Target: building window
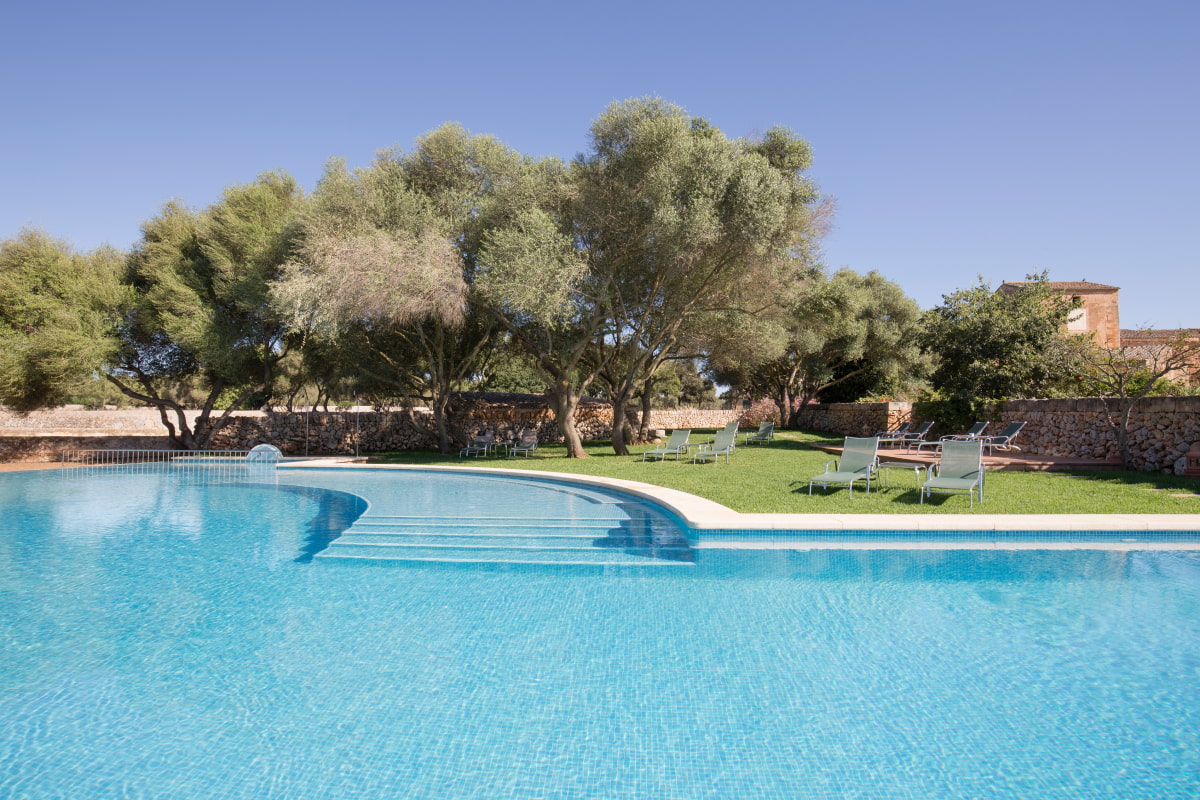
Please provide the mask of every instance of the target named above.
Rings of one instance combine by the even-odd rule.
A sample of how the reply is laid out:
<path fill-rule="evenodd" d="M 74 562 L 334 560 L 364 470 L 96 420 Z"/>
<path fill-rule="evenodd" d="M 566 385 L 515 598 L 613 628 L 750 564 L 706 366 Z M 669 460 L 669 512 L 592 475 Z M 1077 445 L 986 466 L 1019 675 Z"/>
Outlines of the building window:
<path fill-rule="evenodd" d="M 1069 316 L 1067 322 L 1067 332 L 1088 332 L 1086 308 L 1080 307 L 1072 311 Z M 1081 299 L 1077 297 L 1072 297 L 1072 301 L 1077 302 Z"/>

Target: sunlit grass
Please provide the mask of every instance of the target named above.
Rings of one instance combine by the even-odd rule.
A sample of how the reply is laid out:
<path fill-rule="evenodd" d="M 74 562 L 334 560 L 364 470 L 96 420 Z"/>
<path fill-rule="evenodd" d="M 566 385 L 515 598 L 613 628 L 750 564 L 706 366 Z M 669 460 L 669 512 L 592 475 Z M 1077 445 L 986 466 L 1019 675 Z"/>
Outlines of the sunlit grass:
<path fill-rule="evenodd" d="M 615 456 L 608 442 L 592 442 L 585 447 L 591 459 L 567 459 L 563 445 L 541 445 L 535 458 L 471 458 L 445 457 L 429 451 L 407 451 L 373 455 L 371 462 L 425 465 L 462 465 L 539 470 L 641 481 L 698 495 L 745 513 L 887 513 L 1088 514 L 1103 513 L 1136 514 L 1200 514 L 1200 483 L 1192 479 L 1138 472 L 1116 471 L 1031 472 L 989 471 L 986 477 L 985 500 L 970 510 L 966 496 L 937 496 L 921 506 L 913 473 L 907 469 L 890 471 L 890 488 L 873 489 L 869 495 L 856 488 L 852 499 L 846 489 L 814 490 L 809 497 L 808 479 L 821 472 L 830 455 L 812 448 L 810 444 L 841 443 L 842 438 L 784 430 L 770 446 L 738 446 L 730 462 L 694 464 L 688 459 L 678 462 L 641 461 L 640 453 L 647 448 L 633 448 L 634 456 Z M 693 441 L 704 440 L 704 434 L 693 434 Z"/>

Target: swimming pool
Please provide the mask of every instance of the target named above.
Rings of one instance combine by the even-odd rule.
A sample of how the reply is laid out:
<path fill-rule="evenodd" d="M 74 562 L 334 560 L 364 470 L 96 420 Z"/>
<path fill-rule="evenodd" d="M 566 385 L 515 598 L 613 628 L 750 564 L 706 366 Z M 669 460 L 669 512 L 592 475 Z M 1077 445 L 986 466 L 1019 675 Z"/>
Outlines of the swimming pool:
<path fill-rule="evenodd" d="M 0 475 L 0 797 L 325 798 L 1194 797 L 1200 790 L 1200 559 L 1195 552 L 891 550 L 734 550 L 636 551 L 669 543 L 669 516 L 620 508 L 623 498 L 509 481 L 488 505 L 493 519 L 543 512 L 557 494 L 609 531 L 656 532 L 650 537 L 595 546 L 650 563 L 490 563 L 323 557 L 348 525 L 361 525 L 407 495 L 394 474 L 281 474 L 263 483 L 208 484 L 157 475 Z M 440 513 L 447 499 L 429 490 L 419 500 Z"/>

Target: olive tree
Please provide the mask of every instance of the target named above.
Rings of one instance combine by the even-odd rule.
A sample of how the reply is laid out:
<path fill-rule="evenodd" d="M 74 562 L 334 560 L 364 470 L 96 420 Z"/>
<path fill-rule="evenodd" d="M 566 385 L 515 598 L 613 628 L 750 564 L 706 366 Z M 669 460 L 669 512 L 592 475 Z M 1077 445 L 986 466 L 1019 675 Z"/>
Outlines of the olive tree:
<path fill-rule="evenodd" d="M 351 363 L 360 385 L 375 392 L 401 395 L 408 407 L 427 404 L 432 411 L 440 449 L 447 453 L 452 446 L 447 420 L 454 393 L 473 378 L 492 331 L 491 318 L 471 299 L 472 256 L 482 215 L 487 211 L 494 186 L 505 184 L 507 174 L 519 168 L 522 158 L 490 137 L 470 135 L 458 125 L 446 125 L 420 139 L 412 152 L 382 151 L 370 167 L 351 172 L 340 162 L 331 162 L 314 195 L 311 211 L 304 220 L 297 255 L 274 290 L 275 304 L 287 313 L 292 329 L 327 352 L 332 347 Z"/>
<path fill-rule="evenodd" d="M 234 411 L 271 389 L 277 364 L 287 353 L 284 321 L 269 304 L 269 290 L 289 256 L 296 219 L 305 202 L 301 191 L 291 176 L 273 171 L 248 184 L 229 187 L 218 202 L 199 213 L 170 202 L 158 216 L 143 224 L 142 238 L 132 254 L 126 279 L 138 296 L 119 329 L 120 345 L 104 376 L 127 396 L 157 408 L 173 443 L 187 449 L 204 449 Z M 197 417 L 189 421 L 185 404 L 173 398 L 173 388 L 192 381 L 204 392 Z"/>
<path fill-rule="evenodd" d="M 627 453 L 623 427 L 624 409 L 681 343 L 688 321 L 719 312 L 752 316 L 807 270 L 813 248 L 818 191 L 803 174 L 811 162 L 808 146 L 791 132 L 776 127 L 758 140 L 734 140 L 680 108 L 655 98 L 614 103 L 592 125 L 590 150 L 574 160 L 546 198 L 489 232 L 479 255 L 481 274 L 475 288 L 490 300 L 515 337 L 529 347 L 548 376 L 557 419 L 572 457 L 585 456 L 572 416 L 584 391 L 607 369 L 606 390 L 614 409 L 613 448 L 619 454 Z"/>
<path fill-rule="evenodd" d="M 106 246 L 90 253 L 79 253 L 67 244 L 37 229 L 28 229 L 0 243 L 0 401 L 19 412 L 69 402 L 75 390 L 114 359 L 118 346 L 117 332 L 124 311 L 133 304 L 134 292 L 122 282 L 127 255 Z"/>
<path fill-rule="evenodd" d="M 294 220 L 305 199 L 293 180 L 283 173 L 266 173 L 253 183 L 228 188 L 218 202 L 200 212 L 172 202 L 142 226 L 142 239 L 126 259 L 107 249 L 83 257 L 37 233 L 4 245 L 7 278 L 4 333 L 7 354 L 2 363 L 4 399 L 22 408 L 61 402 L 74 382 L 98 373 L 129 398 L 158 409 L 173 448 L 204 449 L 233 412 L 271 387 L 275 365 L 286 353 L 283 322 L 268 304 L 268 289 L 288 257 Z M 192 391 L 200 391 L 198 415 L 182 397 Z"/>
<path fill-rule="evenodd" d="M 828 278 L 816 276 L 792 296 L 780 323 L 783 335 L 782 345 L 772 358 L 714 359 L 713 366 L 720 380 L 749 395 L 770 397 L 778 407 L 782 424 L 792 426 L 797 406 L 813 401 L 822 392 L 843 384 L 869 372 L 884 379 L 910 374 L 921 367 L 921 356 L 917 338 L 921 309 L 894 283 L 873 271 L 864 275 L 843 268 Z"/>

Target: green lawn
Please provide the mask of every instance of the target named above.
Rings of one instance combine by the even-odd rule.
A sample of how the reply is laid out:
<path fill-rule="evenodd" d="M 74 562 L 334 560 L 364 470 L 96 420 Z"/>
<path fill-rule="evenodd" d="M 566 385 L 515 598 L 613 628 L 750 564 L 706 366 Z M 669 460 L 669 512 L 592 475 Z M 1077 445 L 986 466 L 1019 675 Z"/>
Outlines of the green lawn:
<path fill-rule="evenodd" d="M 642 462 L 640 456 L 616 457 L 606 441 L 588 444 L 589 459 L 567 459 L 562 445 L 541 445 L 537 458 L 447 458 L 425 450 L 374 454 L 370 463 L 507 467 L 617 478 L 646 482 L 699 495 L 744 513 L 932 513 L 971 514 L 1055 513 L 1200 514 L 1200 481 L 1176 477 L 1135 472 L 988 472 L 984 501 L 969 509 L 966 496 L 938 496 L 920 506 L 913 473 L 894 469 L 890 474 L 891 488 L 865 494 L 856 488 L 852 499 L 844 488 L 825 491 L 816 486 L 808 496 L 808 479 L 821 472 L 830 455 L 810 447 L 810 443 L 841 443 L 841 438 L 784 430 L 770 446 L 739 446 L 730 463 Z M 693 433 L 692 441 L 705 437 Z"/>

